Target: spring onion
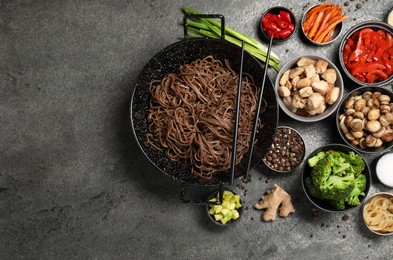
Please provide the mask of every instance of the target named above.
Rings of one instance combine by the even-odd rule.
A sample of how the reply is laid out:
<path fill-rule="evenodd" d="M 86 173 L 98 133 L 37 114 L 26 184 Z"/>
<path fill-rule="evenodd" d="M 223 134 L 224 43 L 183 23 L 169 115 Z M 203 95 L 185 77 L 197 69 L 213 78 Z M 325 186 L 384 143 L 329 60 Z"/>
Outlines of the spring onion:
<path fill-rule="evenodd" d="M 242 46 L 242 41 L 244 41 L 244 47 L 246 51 L 247 51 L 255 57 L 264 62 L 266 61 L 267 47 L 262 44 L 256 40 L 237 31 L 225 25 L 225 40 L 226 40 L 238 46 Z M 187 25 L 188 31 L 192 34 L 188 34 L 190 38 L 206 37 L 210 38 L 219 39 L 221 34 L 221 23 L 215 19 L 209 18 L 204 19 L 191 19 L 187 21 Z M 278 71 L 280 70 L 280 65 L 279 67 L 280 59 L 275 53 L 271 52 L 269 61 L 269 65 Z M 184 7 L 183 10 L 186 14 L 201 14 L 200 12 Z"/>

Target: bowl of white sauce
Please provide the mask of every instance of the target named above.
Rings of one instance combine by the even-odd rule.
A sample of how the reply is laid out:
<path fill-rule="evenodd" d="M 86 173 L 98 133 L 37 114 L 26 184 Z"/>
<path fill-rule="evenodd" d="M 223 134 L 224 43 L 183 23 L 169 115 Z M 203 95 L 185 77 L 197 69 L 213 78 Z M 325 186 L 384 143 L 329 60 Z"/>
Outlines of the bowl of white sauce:
<path fill-rule="evenodd" d="M 393 8 L 391 8 L 388 12 L 386 17 L 385 22 L 390 25 L 393 26 Z"/>
<path fill-rule="evenodd" d="M 393 152 L 388 152 L 384 154 L 378 159 L 378 160 L 376 164 L 376 174 L 380 182 L 384 185 L 388 187 L 393 188 L 393 175 L 392 166 L 393 156 Z"/>

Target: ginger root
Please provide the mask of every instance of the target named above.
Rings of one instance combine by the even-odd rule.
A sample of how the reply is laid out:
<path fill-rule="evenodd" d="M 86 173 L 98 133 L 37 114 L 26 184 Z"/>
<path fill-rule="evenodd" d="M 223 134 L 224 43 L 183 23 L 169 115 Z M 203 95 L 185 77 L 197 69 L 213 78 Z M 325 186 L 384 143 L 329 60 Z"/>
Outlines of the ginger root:
<path fill-rule="evenodd" d="M 296 212 L 291 201 L 291 197 L 289 194 L 276 184 L 274 184 L 274 187 L 268 191 L 266 195 L 262 196 L 260 200 L 255 206 L 256 209 L 266 209 L 263 215 L 263 221 L 275 221 L 277 214 L 277 209 L 279 209 L 279 215 L 282 217 L 287 217 L 291 213 Z"/>

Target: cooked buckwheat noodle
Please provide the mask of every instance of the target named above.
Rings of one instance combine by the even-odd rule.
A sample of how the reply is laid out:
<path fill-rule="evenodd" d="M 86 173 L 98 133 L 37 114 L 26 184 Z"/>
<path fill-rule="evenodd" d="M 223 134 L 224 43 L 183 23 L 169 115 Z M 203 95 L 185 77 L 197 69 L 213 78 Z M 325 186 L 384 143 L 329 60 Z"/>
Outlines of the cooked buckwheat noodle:
<path fill-rule="evenodd" d="M 147 139 L 148 143 L 156 149 L 165 151 L 166 156 L 172 160 L 179 161 L 190 167 L 192 173 L 204 179 L 211 179 L 213 173 L 226 171 L 230 168 L 234 125 L 234 115 L 236 107 L 236 101 L 238 77 L 225 59 L 225 66 L 220 60 L 214 59 L 211 55 L 180 67 L 177 73 L 169 73 L 161 80 L 154 80 L 148 85 L 151 96 L 148 118 L 149 124 Z M 253 120 L 257 106 L 256 87 L 251 76 L 244 73 L 242 80 L 241 102 L 240 107 L 238 137 L 236 163 L 238 164 L 247 153 L 251 137 Z M 261 111 L 265 111 L 266 101 L 264 105 Z"/>

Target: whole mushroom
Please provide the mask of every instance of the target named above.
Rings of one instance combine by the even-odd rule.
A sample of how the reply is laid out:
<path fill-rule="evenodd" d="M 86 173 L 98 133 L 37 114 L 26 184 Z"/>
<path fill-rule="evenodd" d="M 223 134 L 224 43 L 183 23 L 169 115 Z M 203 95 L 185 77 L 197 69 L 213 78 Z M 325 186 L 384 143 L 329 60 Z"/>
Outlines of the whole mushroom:
<path fill-rule="evenodd" d="M 353 131 L 362 131 L 364 127 L 363 120 L 359 119 L 360 118 L 356 118 L 354 119 L 350 122 L 350 126 Z"/>
<path fill-rule="evenodd" d="M 374 133 L 380 130 L 381 128 L 381 123 L 379 121 L 373 120 L 371 120 L 367 122 L 366 127 L 366 128 L 369 132 Z"/>
<path fill-rule="evenodd" d="M 368 135 L 365 140 L 366 146 L 369 147 L 374 147 L 377 141 L 377 138 L 373 137 L 375 136 L 369 135 Z"/>

